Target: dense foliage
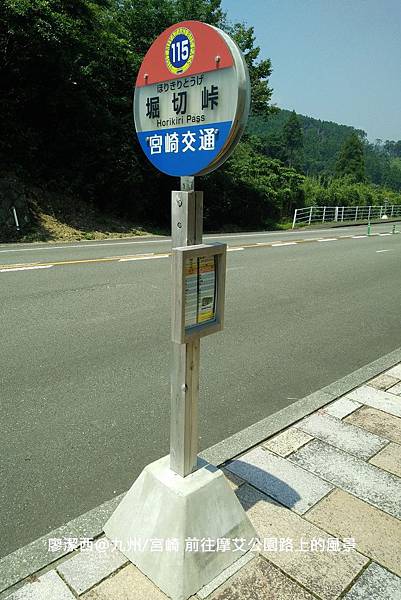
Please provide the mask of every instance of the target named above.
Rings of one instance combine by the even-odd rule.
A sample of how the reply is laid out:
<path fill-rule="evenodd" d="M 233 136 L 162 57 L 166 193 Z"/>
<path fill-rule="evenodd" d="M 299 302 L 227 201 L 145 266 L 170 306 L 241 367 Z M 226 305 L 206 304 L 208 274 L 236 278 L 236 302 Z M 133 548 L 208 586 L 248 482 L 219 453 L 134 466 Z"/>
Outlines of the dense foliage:
<path fill-rule="evenodd" d="M 268 84 L 271 68 L 270 60 L 258 60 L 259 52 L 252 29 L 240 24 L 229 24 L 217 0 L 3 0 L 0 9 L 0 72 L 3 92 L 0 99 L 1 121 L 0 128 L 1 179 L 3 183 L 17 180 L 28 189 L 33 185 L 42 185 L 63 190 L 79 197 L 81 202 L 93 201 L 100 209 L 127 215 L 138 222 L 168 227 L 170 209 L 169 190 L 176 187 L 178 182 L 159 173 L 147 162 L 137 143 L 132 120 L 132 99 L 136 74 L 146 51 L 163 29 L 180 20 L 197 19 L 222 27 L 231 33 L 243 51 L 249 67 L 252 86 L 252 111 L 265 117 L 271 112 L 270 101 L 272 91 Z M 244 142 L 224 168 L 200 181 L 198 185 L 208 190 L 206 201 L 209 229 L 229 223 L 245 226 L 260 226 L 281 214 L 302 195 L 298 187 L 293 198 L 279 188 L 284 180 L 287 191 L 303 178 L 276 163 L 272 172 L 264 173 L 270 163 L 257 150 L 258 146 L 249 139 Z M 243 202 L 234 200 L 243 196 Z"/>
<path fill-rule="evenodd" d="M 170 217 L 169 191 L 177 187 L 178 181 L 156 171 L 147 161 L 137 143 L 132 118 L 132 101 L 136 74 L 146 51 L 163 29 L 180 20 L 196 19 L 221 27 L 233 36 L 244 53 L 249 68 L 252 87 L 252 117 L 248 131 L 232 156 L 218 171 L 199 179 L 198 187 L 205 190 L 206 228 L 213 229 L 234 227 L 262 228 L 290 215 L 294 207 L 302 205 L 316 195 L 305 180 L 305 175 L 333 176 L 339 149 L 354 129 L 299 116 L 272 108 L 269 80 L 272 70 L 270 59 L 261 60 L 252 27 L 230 23 L 221 6 L 221 0 L 3 0 L 0 4 L 0 71 L 1 83 L 0 106 L 0 228 L 10 217 L 10 207 L 26 198 L 28 202 L 40 202 L 56 190 L 65 199 L 64 204 L 74 203 L 125 216 L 139 224 L 150 224 L 168 228 Z M 363 132 L 356 132 L 363 142 L 367 179 L 396 190 L 401 189 L 401 142 L 367 143 Z M 324 187 L 328 183 L 320 180 L 319 185 Z"/>
<path fill-rule="evenodd" d="M 296 115 L 302 131 L 302 149 L 300 169 L 305 175 L 324 181 L 334 176 L 347 174 L 348 167 L 344 162 L 340 167 L 338 163 L 341 152 L 353 140 L 351 144 L 356 152 L 347 153 L 349 158 L 359 164 L 359 172 L 356 176 L 357 180 L 361 181 L 365 178 L 367 182 L 388 188 L 394 191 L 401 191 L 401 141 L 389 141 L 383 142 L 377 139 L 375 143 L 369 143 L 365 132 L 351 127 L 300 115 Z M 285 140 L 285 129 L 290 121 L 294 120 L 294 113 L 286 110 L 281 110 L 267 119 L 257 115 L 250 118 L 249 131 L 260 138 L 263 142 L 267 155 L 284 161 L 288 160 L 288 146 Z M 362 148 L 363 157 L 359 154 Z"/>
<path fill-rule="evenodd" d="M 401 204 L 401 199 L 400 194 L 390 189 L 367 182 L 357 182 L 354 177 L 348 175 L 341 177 L 306 177 L 304 184 L 304 194 L 308 201 L 307 205 L 326 206 L 344 206 L 383 205 L 387 202 L 390 204 Z"/>

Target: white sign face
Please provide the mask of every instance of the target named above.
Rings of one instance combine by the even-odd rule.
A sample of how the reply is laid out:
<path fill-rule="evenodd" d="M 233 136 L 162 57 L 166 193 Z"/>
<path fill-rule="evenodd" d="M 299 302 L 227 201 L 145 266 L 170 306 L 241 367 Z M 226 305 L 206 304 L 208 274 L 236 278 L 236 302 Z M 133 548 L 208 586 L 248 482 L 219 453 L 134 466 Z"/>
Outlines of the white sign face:
<path fill-rule="evenodd" d="M 241 136 L 248 114 L 250 98 L 249 76 L 245 62 L 238 48 L 227 34 L 211 26 L 193 20 L 172 26 L 157 38 L 145 58 L 137 79 L 134 103 L 135 124 L 141 146 L 149 160 L 160 170 L 170 175 L 185 176 L 204 174 L 216 168 L 229 156 Z"/>
<path fill-rule="evenodd" d="M 136 93 L 135 100 L 134 114 L 137 131 L 157 131 L 169 128 L 188 127 L 194 124 L 203 125 L 214 125 L 218 123 L 231 122 L 235 117 L 236 107 L 237 80 L 233 69 L 229 68 L 178 79 L 139 88 Z"/>

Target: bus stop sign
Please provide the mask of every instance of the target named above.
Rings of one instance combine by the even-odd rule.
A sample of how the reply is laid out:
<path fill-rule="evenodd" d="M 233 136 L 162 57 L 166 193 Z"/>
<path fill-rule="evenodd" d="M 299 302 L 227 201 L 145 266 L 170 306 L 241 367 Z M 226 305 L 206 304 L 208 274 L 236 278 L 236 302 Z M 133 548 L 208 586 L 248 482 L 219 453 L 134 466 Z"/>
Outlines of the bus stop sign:
<path fill-rule="evenodd" d="M 233 151 L 243 132 L 249 111 L 250 97 L 250 87 L 248 69 L 242 54 L 235 42 L 224 32 L 213 26 L 197 21 L 184 21 L 168 28 L 156 39 L 145 56 L 137 77 L 134 100 L 134 118 L 140 144 L 148 159 L 159 170 L 171 176 L 193 176 L 206 174 L 221 165 Z"/>

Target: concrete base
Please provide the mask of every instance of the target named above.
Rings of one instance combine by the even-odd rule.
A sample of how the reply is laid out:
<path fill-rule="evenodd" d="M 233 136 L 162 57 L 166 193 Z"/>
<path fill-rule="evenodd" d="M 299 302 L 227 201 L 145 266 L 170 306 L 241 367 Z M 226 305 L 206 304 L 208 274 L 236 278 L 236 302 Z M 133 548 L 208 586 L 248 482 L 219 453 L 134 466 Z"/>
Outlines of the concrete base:
<path fill-rule="evenodd" d="M 120 551 L 165 593 L 174 600 L 185 600 L 198 591 L 249 550 L 249 542 L 258 536 L 250 521 L 222 472 L 202 460 L 199 470 L 184 478 L 170 470 L 168 456 L 146 466 L 104 527 L 107 537 L 115 543 Z M 229 550 L 216 552 L 216 539 L 226 538 L 231 541 Z M 233 537 L 246 539 L 243 550 L 234 550 Z M 189 551 L 187 541 L 191 538 L 198 541 L 200 548 Z M 206 540 L 202 548 L 201 540 L 213 539 L 212 552 Z M 165 546 L 173 540 L 176 545 L 169 549 Z"/>

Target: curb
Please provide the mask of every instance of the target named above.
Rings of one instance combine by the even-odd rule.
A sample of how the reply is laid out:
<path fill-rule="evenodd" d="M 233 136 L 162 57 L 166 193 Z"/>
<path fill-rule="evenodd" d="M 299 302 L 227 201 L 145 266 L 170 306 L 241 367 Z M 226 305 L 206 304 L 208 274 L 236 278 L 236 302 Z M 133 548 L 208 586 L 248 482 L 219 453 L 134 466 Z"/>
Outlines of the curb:
<path fill-rule="evenodd" d="M 386 370 L 401 362 L 401 347 L 393 351 L 319 390 L 309 395 L 268 417 L 237 433 L 201 453 L 199 456 L 215 466 L 219 466 L 231 459 L 247 451 L 261 442 L 293 424 L 316 410 L 340 397 Z M 0 600 L 4 599 L 12 592 L 11 588 L 31 575 L 47 568 L 72 552 L 68 549 L 55 552 L 48 552 L 48 538 L 78 537 L 96 538 L 103 534 L 102 527 L 126 493 L 122 494 L 102 504 L 8 555 L 0 560 Z"/>

